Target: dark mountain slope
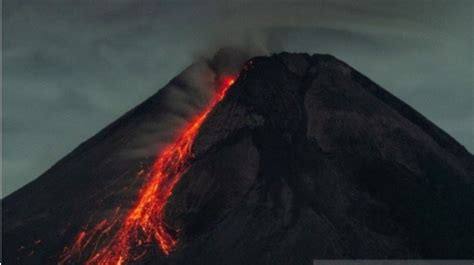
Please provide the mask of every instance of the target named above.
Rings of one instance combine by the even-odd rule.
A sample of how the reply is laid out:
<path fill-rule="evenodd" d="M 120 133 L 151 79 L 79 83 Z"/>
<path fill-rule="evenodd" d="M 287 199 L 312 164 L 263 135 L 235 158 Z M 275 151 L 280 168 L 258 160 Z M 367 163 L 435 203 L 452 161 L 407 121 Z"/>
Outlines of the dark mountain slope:
<path fill-rule="evenodd" d="M 217 264 L 224 259 L 226 264 L 289 264 L 308 264 L 313 258 L 462 258 L 473 257 L 474 212 L 473 163 L 472 155 L 445 133 L 408 106 L 345 64 L 330 56 L 281 54 L 270 58 L 254 58 L 248 68 L 205 124 L 194 146 L 197 156 L 195 165 L 180 183 L 169 206 L 170 220 L 184 220 L 177 225 L 190 228 L 183 231 L 191 231 L 176 255 L 176 265 L 201 259 L 204 264 Z M 194 233 L 196 227 L 205 229 Z"/>
<path fill-rule="evenodd" d="M 177 185 L 166 209 L 166 218 L 170 226 L 180 230 L 178 247 L 166 259 L 156 247 L 136 264 L 310 264 L 315 258 L 474 258 L 474 211 L 473 156 L 452 138 L 410 107 L 347 65 L 331 56 L 282 53 L 269 57 L 260 57 L 250 60 L 222 102 L 215 108 L 201 128 L 193 147 L 194 155 L 192 166 Z M 119 205 L 122 212 L 133 204 L 141 179 L 134 176 L 142 168 L 147 168 L 153 157 L 138 157 L 124 160 L 121 155 L 132 149 L 149 123 L 158 123 L 166 111 L 162 95 L 157 94 L 78 148 L 35 181 L 3 200 L 3 262 L 16 264 L 55 264 L 58 256 L 85 224 L 92 225 L 111 214 Z M 148 141 L 159 140 L 151 135 Z"/>

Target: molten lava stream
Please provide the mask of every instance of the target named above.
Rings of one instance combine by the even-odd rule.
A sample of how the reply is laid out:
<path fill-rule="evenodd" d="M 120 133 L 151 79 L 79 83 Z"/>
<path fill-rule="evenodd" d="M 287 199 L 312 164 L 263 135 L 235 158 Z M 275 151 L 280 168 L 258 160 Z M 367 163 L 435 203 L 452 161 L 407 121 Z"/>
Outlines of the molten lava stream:
<path fill-rule="evenodd" d="M 136 204 L 130 210 L 114 235 L 105 243 L 99 242 L 103 235 L 111 231 L 116 224 L 116 220 L 109 222 L 104 220 L 88 231 L 80 231 L 71 247 L 65 248 L 58 264 L 69 264 L 74 258 L 79 258 L 86 248 L 94 246 L 93 252 L 84 264 L 111 265 L 125 264 L 130 261 L 136 261 L 147 253 L 143 252 L 136 255 L 133 251 L 135 247 L 157 242 L 165 255 L 169 254 L 177 244 L 177 237 L 169 232 L 164 219 L 164 210 L 168 200 L 172 193 L 174 187 L 190 166 L 191 150 L 192 146 L 199 129 L 215 105 L 223 99 L 228 89 L 234 82 L 234 77 L 225 77 L 221 83 L 215 95 L 203 111 L 189 122 L 174 142 L 164 148 L 158 156 L 151 169 L 148 178 L 143 185 L 139 193 Z M 93 243 L 94 239 L 98 242 Z"/>

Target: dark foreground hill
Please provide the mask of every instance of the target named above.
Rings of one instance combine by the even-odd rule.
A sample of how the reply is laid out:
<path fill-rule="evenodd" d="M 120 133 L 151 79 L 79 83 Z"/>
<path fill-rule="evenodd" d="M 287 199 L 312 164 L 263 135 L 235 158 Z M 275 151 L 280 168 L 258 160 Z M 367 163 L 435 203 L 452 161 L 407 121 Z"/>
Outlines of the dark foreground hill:
<path fill-rule="evenodd" d="M 474 158 L 468 151 L 447 134 L 410 107 L 344 63 L 330 56 L 283 53 L 269 57 L 258 57 L 249 61 L 233 86 L 204 122 L 194 143 L 192 165 L 176 186 L 166 208 L 166 218 L 171 230 L 180 230 L 176 250 L 167 257 L 154 245 L 146 255 L 130 264 L 227 264 L 312 264 L 312 259 L 355 258 L 374 259 L 397 258 L 474 258 Z M 56 264 L 64 248 L 72 243 L 80 230 L 93 226 L 104 218 L 130 208 L 143 181 L 136 173 L 148 167 L 154 158 L 146 155 L 123 156 L 133 150 L 150 124 L 160 124 L 167 110 L 164 90 L 149 99 L 80 146 L 36 180 L 3 200 L 3 264 Z M 78 257 L 69 264 L 82 264 L 87 257 Z M 147 141 L 159 141 L 151 134 Z M 86 256 L 93 252 L 89 249 L 82 254 Z"/>

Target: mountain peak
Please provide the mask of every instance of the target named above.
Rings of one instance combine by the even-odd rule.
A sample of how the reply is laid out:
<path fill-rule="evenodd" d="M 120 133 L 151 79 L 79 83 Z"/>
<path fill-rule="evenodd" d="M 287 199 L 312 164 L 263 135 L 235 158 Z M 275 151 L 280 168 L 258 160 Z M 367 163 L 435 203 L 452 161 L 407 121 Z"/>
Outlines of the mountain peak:
<path fill-rule="evenodd" d="M 280 53 L 270 56 L 255 57 L 247 61 L 236 80 L 219 103 L 209 111 L 192 144 L 188 166 L 174 187 L 163 211 L 166 228 L 177 242 L 172 251 L 164 254 L 152 239 L 144 246 L 130 246 L 138 258 L 132 264 L 188 264 L 198 261 L 203 264 L 310 264 L 313 259 L 354 258 L 367 259 L 404 258 L 473 258 L 472 250 L 474 229 L 473 156 L 451 137 L 406 104 L 343 62 L 329 55 Z M 57 261 L 65 247 L 73 247 L 81 231 L 90 231 L 104 220 L 110 222 L 112 216 L 126 216 L 136 203 L 138 194 L 147 186 L 150 169 L 162 153 L 137 153 L 133 156 L 122 155 L 134 152 L 137 144 L 163 142 L 162 131 L 181 131 L 160 124 L 170 124 L 164 113 L 169 112 L 167 96 L 177 88 L 171 86 L 158 93 L 81 146 L 36 180 L 4 200 L 4 263 L 41 264 Z M 98 229 L 100 237 L 94 237 L 89 246 L 106 245 L 120 229 L 123 218 L 118 218 L 111 230 Z M 82 253 L 69 263 L 82 263 L 94 254 L 94 248 L 81 243 Z M 215 73 L 230 61 L 220 57 L 208 65 Z M 186 121 L 190 115 L 180 115 Z M 217 77 L 230 70 L 222 70 Z"/>

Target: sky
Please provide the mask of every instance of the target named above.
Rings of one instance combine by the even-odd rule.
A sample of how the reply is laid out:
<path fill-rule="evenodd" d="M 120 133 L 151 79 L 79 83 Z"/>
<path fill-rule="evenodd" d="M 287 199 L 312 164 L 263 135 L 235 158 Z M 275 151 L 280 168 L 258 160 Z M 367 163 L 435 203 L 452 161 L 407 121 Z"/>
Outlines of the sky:
<path fill-rule="evenodd" d="M 2 196 L 6 196 L 34 179 L 88 138 L 157 91 L 198 58 L 211 54 L 220 47 L 231 45 L 270 53 L 282 51 L 331 54 L 346 62 L 416 109 L 455 138 L 470 151 L 474 150 L 473 10 L 474 0 L 354 0 L 253 1 L 247 0 L 215 1 L 181 0 L 171 1 L 147 0 L 3 0 L 2 15 L 2 71 Z"/>

